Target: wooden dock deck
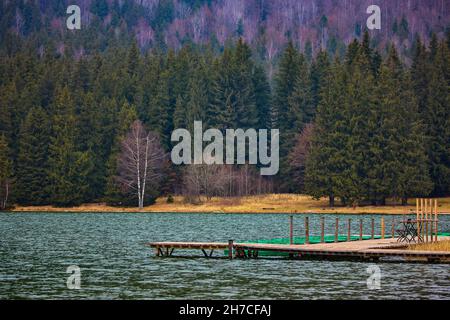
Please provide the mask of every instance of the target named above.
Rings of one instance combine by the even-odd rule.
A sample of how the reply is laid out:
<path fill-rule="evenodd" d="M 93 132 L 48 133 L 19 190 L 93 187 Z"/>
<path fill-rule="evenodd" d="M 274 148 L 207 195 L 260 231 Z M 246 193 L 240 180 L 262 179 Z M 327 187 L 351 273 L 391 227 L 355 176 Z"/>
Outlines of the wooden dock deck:
<path fill-rule="evenodd" d="M 146 245 L 155 249 L 156 256 L 172 256 L 174 249 L 194 249 L 201 250 L 205 257 L 211 257 L 215 250 L 228 250 L 228 258 L 257 258 L 259 252 L 278 252 L 287 253 L 289 257 L 299 259 L 347 259 L 369 261 L 376 261 L 383 258 L 401 258 L 406 261 L 438 262 L 439 263 L 450 263 L 450 252 L 432 251 L 421 251 L 407 250 L 405 243 L 398 243 L 396 238 L 378 239 L 331 243 L 306 244 L 300 245 L 274 244 L 250 243 L 234 243 L 231 239 L 228 243 L 224 242 L 151 242 Z M 450 240 L 450 237 L 439 237 L 438 241 L 445 240 Z"/>

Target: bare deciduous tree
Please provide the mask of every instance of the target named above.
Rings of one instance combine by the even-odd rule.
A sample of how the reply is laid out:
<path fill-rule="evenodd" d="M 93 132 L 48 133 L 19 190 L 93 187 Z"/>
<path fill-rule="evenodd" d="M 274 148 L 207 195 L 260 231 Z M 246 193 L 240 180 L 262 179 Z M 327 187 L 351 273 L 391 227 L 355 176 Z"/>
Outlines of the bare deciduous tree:
<path fill-rule="evenodd" d="M 163 160 L 166 156 L 162 148 L 157 134 L 153 132 L 147 132 L 140 121 L 136 120 L 132 125 L 130 131 L 121 143 L 121 152 L 118 158 L 118 174 L 116 178 L 119 183 L 125 191 L 137 193 L 139 208 L 143 208 L 147 187 L 157 188 L 162 175 Z"/>
<path fill-rule="evenodd" d="M 205 195 L 208 200 L 215 196 L 223 194 L 226 183 L 227 175 L 225 171 L 225 166 L 213 164 L 194 164 L 186 167 L 183 179 L 186 194 L 189 200 L 196 203 L 200 202 L 200 196 Z"/>
<path fill-rule="evenodd" d="M 188 165 L 185 169 L 183 178 L 184 192 L 187 200 L 192 203 L 200 203 L 200 196 L 205 196 L 208 201 L 214 196 L 231 197 L 238 197 L 272 192 L 272 180 L 258 174 L 257 169 L 248 165 L 238 166 L 233 165 L 199 164 L 196 165 Z"/>

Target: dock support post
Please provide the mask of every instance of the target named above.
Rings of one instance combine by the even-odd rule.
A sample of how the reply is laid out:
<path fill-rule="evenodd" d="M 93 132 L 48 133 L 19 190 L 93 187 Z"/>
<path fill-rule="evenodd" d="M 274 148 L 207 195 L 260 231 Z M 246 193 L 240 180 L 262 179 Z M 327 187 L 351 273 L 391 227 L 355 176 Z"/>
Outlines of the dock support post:
<path fill-rule="evenodd" d="M 349 217 L 348 222 L 347 238 L 347 241 L 351 241 L 351 220 Z"/>
<path fill-rule="evenodd" d="M 395 219 L 396 218 L 392 217 L 391 230 L 391 237 L 392 239 L 395 238 Z"/>
<path fill-rule="evenodd" d="M 359 240 L 363 240 L 363 220 L 364 219 L 360 218 L 359 234 Z"/>
<path fill-rule="evenodd" d="M 420 199 L 416 198 L 416 219 L 417 231 L 420 239 L 420 229 L 419 212 L 419 200 Z"/>
<path fill-rule="evenodd" d="M 437 203 L 437 199 L 434 199 L 434 206 L 435 220 L 434 218 L 435 222 L 435 242 L 439 241 L 438 240 L 438 218 Z"/>
<path fill-rule="evenodd" d="M 323 243 L 324 241 L 324 225 L 325 227 L 324 217 L 321 217 L 321 238 L 320 242 Z"/>
<path fill-rule="evenodd" d="M 289 232 L 290 245 L 294 244 L 293 243 L 293 215 L 291 215 L 289 219 L 290 223 L 290 234 Z"/>
<path fill-rule="evenodd" d="M 309 238 L 309 217 L 305 217 L 305 244 L 309 244 L 310 243 Z"/>
<path fill-rule="evenodd" d="M 336 218 L 335 227 L 335 240 L 333 241 L 338 242 L 338 238 L 339 224 L 339 218 Z"/>
<path fill-rule="evenodd" d="M 374 239 L 375 220 L 373 217 L 371 220 L 371 239 Z"/>
<path fill-rule="evenodd" d="M 426 244 L 428 241 L 428 199 L 424 199 L 425 203 L 424 212 L 425 210 L 425 237 L 424 237 Z"/>
<path fill-rule="evenodd" d="M 229 259 L 233 259 L 233 240 L 229 240 L 228 243 L 228 255 Z"/>
<path fill-rule="evenodd" d="M 423 220 L 424 212 L 423 214 L 424 204 L 424 199 L 422 198 L 420 198 L 420 210 L 419 214 L 420 220 L 419 218 L 420 229 L 419 233 L 422 240 L 420 241 L 424 242 L 424 227 Z"/>
<path fill-rule="evenodd" d="M 384 239 L 385 239 L 385 222 L 383 217 L 381 217 L 381 238 Z"/>

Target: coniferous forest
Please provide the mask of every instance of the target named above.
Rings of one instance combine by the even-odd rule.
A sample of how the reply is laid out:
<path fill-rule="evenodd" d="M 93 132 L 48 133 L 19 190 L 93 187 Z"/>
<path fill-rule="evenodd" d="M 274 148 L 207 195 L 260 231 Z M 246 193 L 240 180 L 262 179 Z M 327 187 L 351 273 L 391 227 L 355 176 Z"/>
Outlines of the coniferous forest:
<path fill-rule="evenodd" d="M 280 171 L 275 177 L 261 177 L 253 166 L 239 165 L 197 173 L 185 167 L 173 165 L 168 157 L 160 162 L 156 179 L 149 187 L 144 203 L 149 204 L 158 196 L 175 194 L 235 196 L 267 192 L 304 193 L 316 198 L 328 197 L 332 206 L 336 199 L 348 206 L 367 203 L 383 205 L 388 197 L 405 203 L 409 197 L 450 195 L 450 32 L 445 39 L 433 35 L 428 42 L 416 37 L 411 49 L 411 58 L 407 60 L 396 44 L 388 44 L 383 52 L 377 49 L 367 31 L 346 46 L 341 53 L 319 50 L 312 55 L 290 42 L 283 46 L 272 75 L 268 67 L 242 37 L 217 50 L 212 44 L 200 45 L 188 42 L 176 50 L 169 48 L 143 49 L 133 37 L 126 45 L 114 45 L 82 55 L 69 51 L 62 53 L 50 44 L 44 48 L 35 46 L 34 39 L 21 41 L 2 38 L 5 45 L 0 57 L 0 199 L 2 208 L 15 204 L 69 206 L 93 202 L 136 205 L 136 196 L 118 183 L 121 155 L 132 128 L 149 131 L 157 136 L 158 150 L 169 153 L 173 145 L 169 137 L 175 128 L 191 129 L 195 120 L 202 120 L 205 128 L 275 128 L 280 130 Z M 217 176 L 216 184 L 198 182 L 200 174 Z"/>

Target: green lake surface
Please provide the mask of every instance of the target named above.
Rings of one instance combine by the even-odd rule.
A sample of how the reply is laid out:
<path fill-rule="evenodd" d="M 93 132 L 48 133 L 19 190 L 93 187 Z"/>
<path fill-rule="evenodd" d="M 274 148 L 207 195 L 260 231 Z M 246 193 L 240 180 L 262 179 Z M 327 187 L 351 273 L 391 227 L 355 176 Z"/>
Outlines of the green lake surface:
<path fill-rule="evenodd" d="M 225 259 L 223 252 L 216 252 L 213 259 L 204 259 L 198 251 L 175 251 L 176 257 L 168 258 L 155 257 L 153 250 L 144 245 L 150 241 L 211 241 L 224 242 L 229 240 L 242 241 L 287 237 L 289 232 L 288 214 L 218 214 L 120 213 L 0 213 L 0 299 L 450 299 L 450 264 L 415 264 L 392 262 L 313 261 L 263 258 L 254 260 Z M 370 234 L 370 218 L 375 217 L 377 224 L 375 232 L 379 233 L 379 215 L 365 215 L 351 216 L 339 215 L 341 235 L 346 235 L 347 218 L 352 218 L 353 234 L 359 234 L 359 218 L 364 218 L 364 233 Z M 320 216 L 325 216 L 327 234 L 333 234 L 336 215 L 311 215 L 309 220 L 312 234 L 319 234 Z M 81 289 L 68 289 L 66 283 L 70 274 L 66 273 L 68 266 L 78 266 L 81 271 Z M 369 289 L 366 282 L 370 275 L 367 269 L 375 264 L 381 269 L 381 289 Z M 303 235 L 303 215 L 294 217 L 294 229 L 297 236 Z M 441 216 L 441 226 L 448 229 L 450 216 Z M 392 216 L 385 216 L 387 233 L 389 233 Z M 403 219 L 396 215 L 396 220 Z"/>

